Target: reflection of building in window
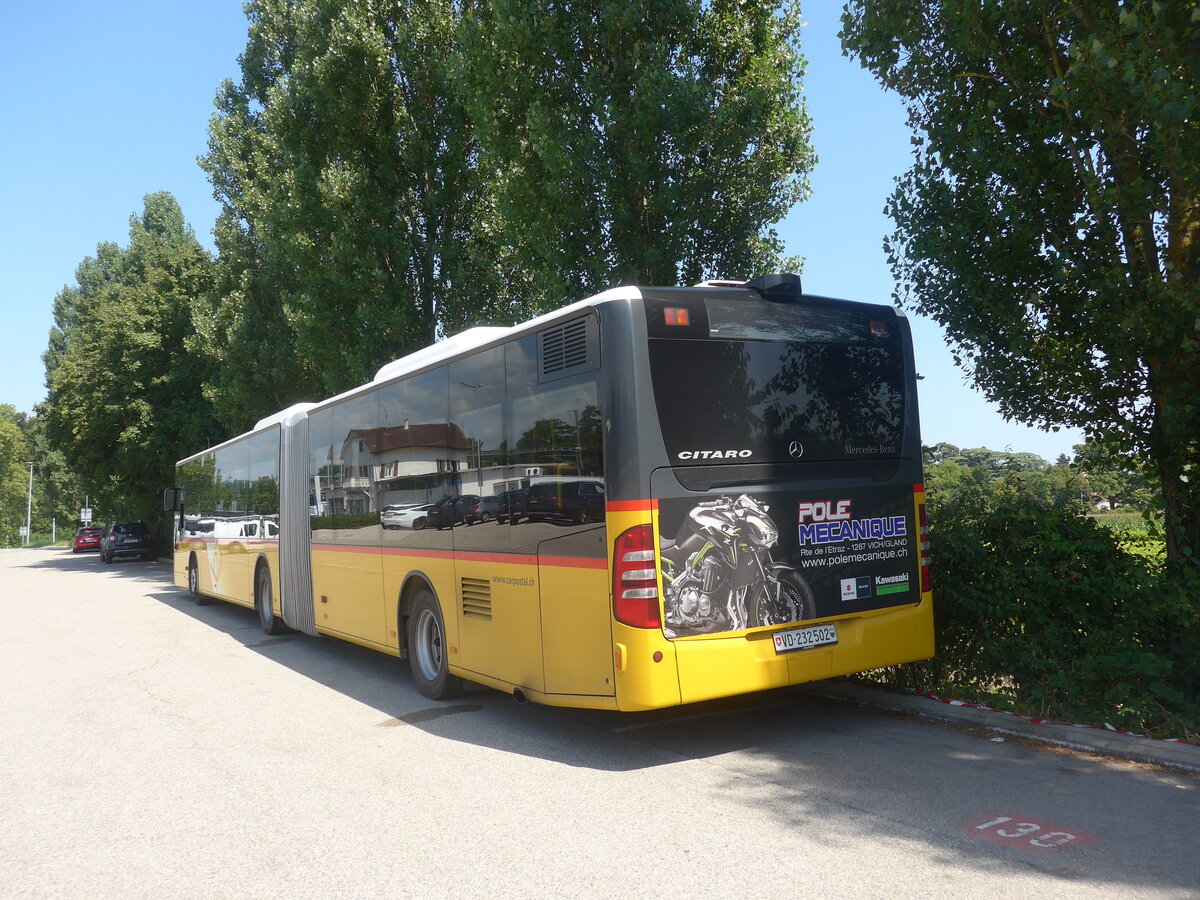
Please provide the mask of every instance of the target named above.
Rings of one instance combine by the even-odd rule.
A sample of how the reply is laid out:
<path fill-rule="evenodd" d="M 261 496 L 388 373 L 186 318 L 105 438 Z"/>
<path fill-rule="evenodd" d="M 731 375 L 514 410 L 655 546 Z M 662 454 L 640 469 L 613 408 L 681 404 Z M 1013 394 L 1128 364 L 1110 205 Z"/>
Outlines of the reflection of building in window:
<path fill-rule="evenodd" d="M 346 442 L 354 441 L 365 450 L 362 459 L 371 459 L 371 464 L 365 468 L 362 482 L 354 481 L 347 485 L 356 489 L 365 488 L 369 511 L 394 503 L 433 500 L 458 488 L 454 477 L 466 465 L 470 444 L 459 427 L 443 423 L 411 424 L 406 420 L 405 426 L 359 429 L 351 432 Z M 449 475 L 451 483 L 448 487 L 445 483 Z"/>

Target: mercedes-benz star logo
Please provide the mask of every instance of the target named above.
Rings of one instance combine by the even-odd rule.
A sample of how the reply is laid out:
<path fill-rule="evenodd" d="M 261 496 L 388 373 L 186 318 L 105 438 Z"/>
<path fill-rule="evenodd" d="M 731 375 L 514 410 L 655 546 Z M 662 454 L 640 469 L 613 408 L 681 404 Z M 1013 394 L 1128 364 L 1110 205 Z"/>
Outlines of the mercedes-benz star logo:
<path fill-rule="evenodd" d="M 789 452 L 792 457 L 798 459 L 803 455 L 804 449 L 802 444 L 797 441 L 792 441 L 789 446 Z"/>

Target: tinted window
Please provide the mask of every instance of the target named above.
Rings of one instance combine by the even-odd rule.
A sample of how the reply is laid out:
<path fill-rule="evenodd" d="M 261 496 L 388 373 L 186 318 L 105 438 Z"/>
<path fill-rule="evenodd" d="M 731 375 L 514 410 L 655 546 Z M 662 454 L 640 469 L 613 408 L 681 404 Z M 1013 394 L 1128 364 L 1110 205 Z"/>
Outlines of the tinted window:
<path fill-rule="evenodd" d="M 654 339 L 648 343 L 654 394 L 663 435 L 673 465 L 699 465 L 890 457 L 899 454 L 904 420 L 904 376 L 902 348 L 896 344 Z"/>
<path fill-rule="evenodd" d="M 379 430 L 375 440 L 377 473 L 376 492 L 380 505 L 430 502 L 456 490 L 456 477 L 467 458 L 467 441 L 461 430 L 447 423 L 447 369 L 443 367 L 379 389 Z"/>
<path fill-rule="evenodd" d="M 553 476 L 603 476 L 601 417 L 598 399 L 598 380 L 595 371 L 540 383 L 537 371 L 538 354 L 536 340 L 531 336 L 507 345 L 507 396 L 508 410 L 507 439 L 510 476 L 538 477 Z M 519 484 L 511 483 L 507 487 L 516 488 Z"/>
<path fill-rule="evenodd" d="M 376 391 L 352 397 L 309 415 L 310 455 L 309 462 L 311 511 L 315 513 L 310 520 L 313 530 L 354 531 L 349 540 L 369 543 L 378 538 L 377 529 L 364 531 L 378 525 L 377 484 L 378 472 L 374 462 L 379 436 L 379 410 Z"/>

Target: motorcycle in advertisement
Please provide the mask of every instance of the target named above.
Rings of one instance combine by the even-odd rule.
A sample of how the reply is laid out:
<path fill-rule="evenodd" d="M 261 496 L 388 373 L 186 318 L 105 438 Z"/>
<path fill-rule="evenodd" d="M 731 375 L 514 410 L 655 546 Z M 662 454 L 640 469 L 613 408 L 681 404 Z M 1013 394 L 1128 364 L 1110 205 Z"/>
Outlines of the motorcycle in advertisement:
<path fill-rule="evenodd" d="M 722 494 L 705 499 L 660 499 L 660 552 L 664 590 L 664 631 L 668 637 L 687 637 L 792 623 L 919 602 L 919 538 L 912 486 L 888 486 L 823 493 L 772 490 L 759 493 Z"/>

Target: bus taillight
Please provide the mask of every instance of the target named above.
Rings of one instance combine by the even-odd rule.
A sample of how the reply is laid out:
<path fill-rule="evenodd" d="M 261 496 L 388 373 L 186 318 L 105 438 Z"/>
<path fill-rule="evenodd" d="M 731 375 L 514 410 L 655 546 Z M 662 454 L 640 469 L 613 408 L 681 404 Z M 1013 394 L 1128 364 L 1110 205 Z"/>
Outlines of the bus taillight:
<path fill-rule="evenodd" d="M 655 559 L 653 526 L 646 524 L 629 529 L 618 537 L 615 544 L 613 578 L 614 613 L 617 620 L 630 626 L 644 628 L 661 628 L 661 620 Z"/>
<path fill-rule="evenodd" d="M 920 492 L 917 499 L 920 548 L 920 589 L 922 593 L 931 591 L 930 549 L 929 542 L 929 531 L 923 485 L 915 486 Z"/>

